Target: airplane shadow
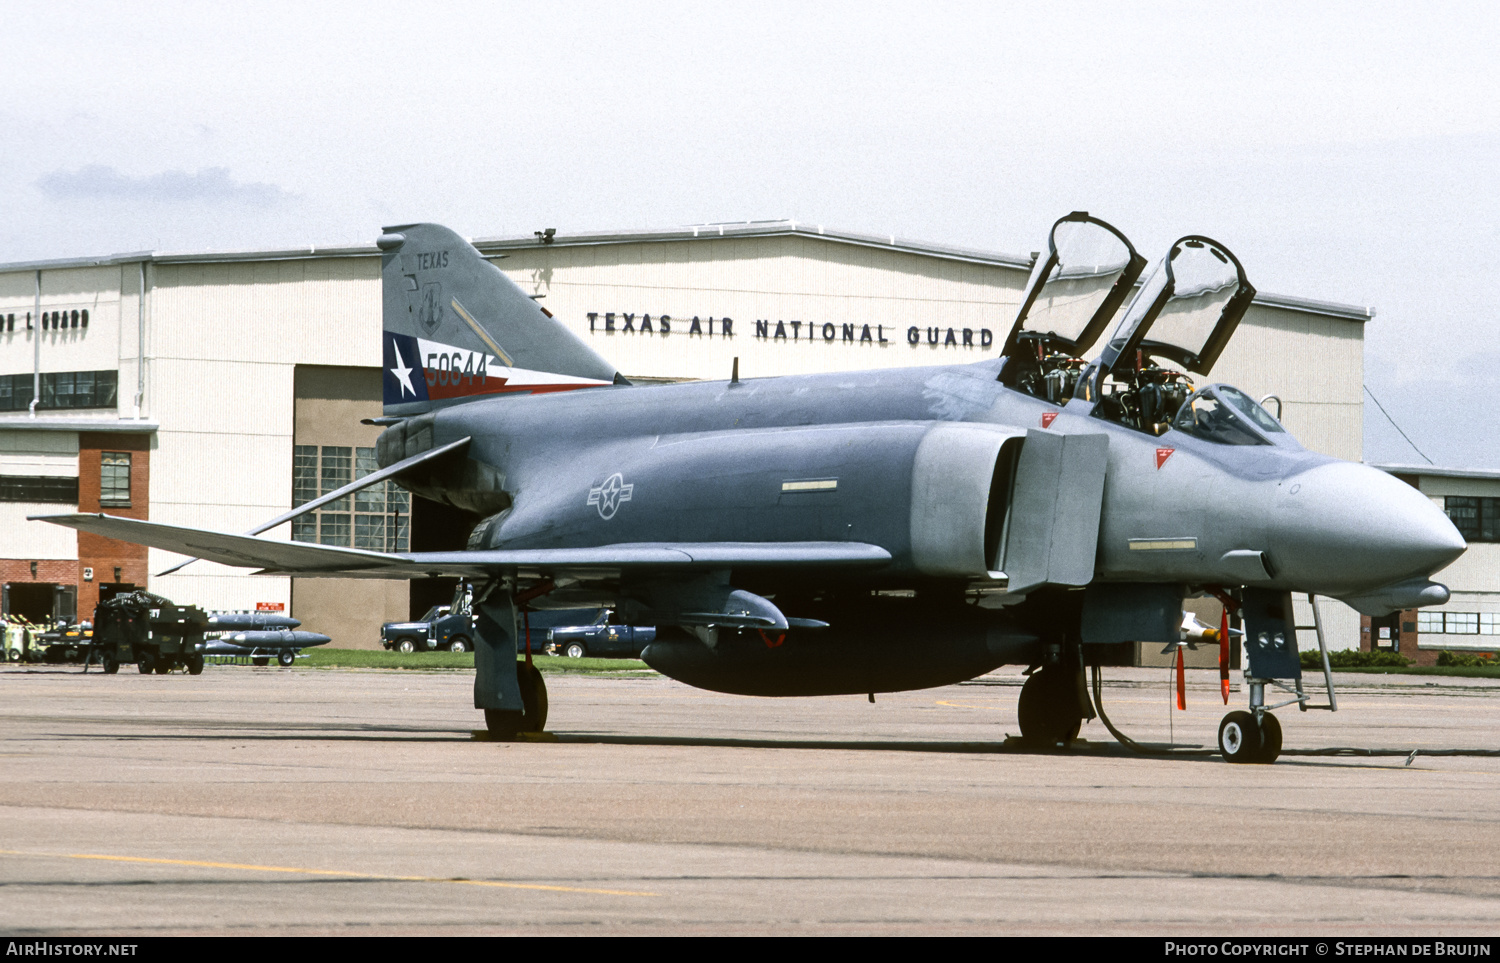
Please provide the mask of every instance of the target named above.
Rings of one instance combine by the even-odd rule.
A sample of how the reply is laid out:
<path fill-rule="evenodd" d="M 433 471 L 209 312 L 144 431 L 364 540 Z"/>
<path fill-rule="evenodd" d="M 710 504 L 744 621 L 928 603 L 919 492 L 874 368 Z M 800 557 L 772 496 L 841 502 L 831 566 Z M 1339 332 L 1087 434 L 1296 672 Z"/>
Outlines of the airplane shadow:
<path fill-rule="evenodd" d="M 420 727 L 336 725 L 286 729 L 227 723 L 173 722 L 195 728 L 192 732 L 125 732 L 113 731 L 56 733 L 67 740 L 109 740 L 119 742 L 339 742 L 373 744 L 491 742 L 509 745 L 587 745 L 697 748 L 731 748 L 873 752 L 908 752 L 951 755 L 1025 755 L 1183 761 L 1222 763 L 1218 750 L 1212 747 L 1154 747 L 1165 751 L 1140 753 L 1113 742 L 1079 740 L 1068 749 L 1031 747 L 1014 736 L 996 741 L 861 740 L 707 736 L 664 736 L 576 732 L 546 732 L 509 740 L 494 738 L 485 730 L 454 731 Z M 1390 769 L 1407 767 L 1396 761 L 1409 755 L 1406 751 L 1342 748 L 1285 750 L 1275 765 L 1284 766 Z M 1418 761 L 1424 756 L 1491 756 L 1500 754 L 1500 750 L 1481 749 L 1449 750 L 1419 752 Z"/>

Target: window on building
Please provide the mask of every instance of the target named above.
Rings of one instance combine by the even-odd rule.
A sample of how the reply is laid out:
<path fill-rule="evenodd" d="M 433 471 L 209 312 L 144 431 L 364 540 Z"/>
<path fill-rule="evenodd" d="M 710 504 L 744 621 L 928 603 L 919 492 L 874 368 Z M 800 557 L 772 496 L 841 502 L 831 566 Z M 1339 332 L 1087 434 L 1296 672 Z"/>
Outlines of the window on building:
<path fill-rule="evenodd" d="M 57 476 L 0 476 L 0 501 L 8 502 L 57 503 L 77 504 L 79 486 L 77 477 Z"/>
<path fill-rule="evenodd" d="M 130 507 L 131 503 L 130 480 L 131 456 L 130 452 L 101 452 L 100 503 L 101 507 Z"/>
<path fill-rule="evenodd" d="M 1473 635 L 1500 635 L 1500 613 L 1451 612 L 1422 610 L 1418 614 L 1418 632 L 1425 634 Z"/>
<path fill-rule="evenodd" d="M 320 496 L 329 494 L 349 484 L 352 479 L 352 448 L 340 446 L 323 446 L 321 450 Z M 346 497 L 337 500 L 324 507 L 323 511 L 348 513 L 350 500 Z"/>
<path fill-rule="evenodd" d="M 350 546 L 350 515 L 345 512 L 325 512 L 319 511 L 319 543 L 327 545 L 340 546 Z"/>
<path fill-rule="evenodd" d="M 1444 612 L 1444 633 L 1449 634 L 1478 634 L 1478 613 Z"/>
<path fill-rule="evenodd" d="M 407 552 L 409 533 L 410 494 L 389 480 L 330 503 L 292 521 L 293 540 L 387 552 Z M 374 448 L 299 445 L 294 448 L 293 498 L 296 505 L 302 505 L 379 470 Z"/>
<path fill-rule="evenodd" d="M 1467 542 L 1500 542 L 1500 498 L 1461 496 L 1446 496 L 1444 501 L 1446 513 Z"/>
<path fill-rule="evenodd" d="M 91 408 L 114 408 L 117 403 L 118 371 L 108 371 L 50 372 L 40 374 L 39 410 Z M 33 397 L 34 387 L 34 374 L 0 375 L 0 411 L 28 410 Z"/>
<path fill-rule="evenodd" d="M 293 507 L 305 504 L 318 497 L 318 446 L 298 445 L 294 449 Z"/>

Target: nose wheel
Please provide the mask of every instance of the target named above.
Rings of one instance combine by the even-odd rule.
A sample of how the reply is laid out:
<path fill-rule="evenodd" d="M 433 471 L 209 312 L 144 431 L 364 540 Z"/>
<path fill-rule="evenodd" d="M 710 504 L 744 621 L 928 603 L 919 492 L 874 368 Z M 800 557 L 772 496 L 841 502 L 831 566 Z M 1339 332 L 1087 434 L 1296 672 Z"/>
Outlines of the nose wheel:
<path fill-rule="evenodd" d="M 1219 751 L 1226 761 L 1232 763 L 1244 763 L 1267 764 L 1274 762 L 1279 755 L 1282 747 L 1282 731 L 1279 721 L 1268 712 L 1261 713 L 1259 720 L 1254 712 L 1235 711 L 1227 714 L 1220 723 L 1218 738 Z"/>

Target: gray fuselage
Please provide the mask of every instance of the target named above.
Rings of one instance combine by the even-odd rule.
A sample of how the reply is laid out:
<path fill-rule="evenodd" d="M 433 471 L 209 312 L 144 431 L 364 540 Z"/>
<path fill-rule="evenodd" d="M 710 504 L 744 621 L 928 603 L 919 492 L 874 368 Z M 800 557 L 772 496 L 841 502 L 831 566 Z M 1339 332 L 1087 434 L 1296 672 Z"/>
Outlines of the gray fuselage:
<path fill-rule="evenodd" d="M 475 533 L 486 548 L 584 547 L 627 542 L 859 541 L 883 546 L 894 556 L 892 565 L 867 573 L 871 581 L 894 585 L 921 573 L 913 559 L 912 458 L 934 423 L 965 422 L 1010 431 L 1105 436 L 1107 449 L 1094 578 L 1103 581 L 1240 585 L 1347 596 L 1430 575 L 1457 557 L 1466 546 L 1444 514 L 1420 493 L 1383 472 L 1305 450 L 1289 437 L 1280 444 L 1224 445 L 1172 429 L 1157 437 L 1092 415 L 1094 406 L 1077 398 L 1061 407 L 1006 387 L 997 380 L 1001 358 L 970 365 L 853 372 L 641 387 L 608 387 L 469 403 L 433 412 L 435 444 L 471 435 L 470 461 L 484 465 L 512 503 Z"/>

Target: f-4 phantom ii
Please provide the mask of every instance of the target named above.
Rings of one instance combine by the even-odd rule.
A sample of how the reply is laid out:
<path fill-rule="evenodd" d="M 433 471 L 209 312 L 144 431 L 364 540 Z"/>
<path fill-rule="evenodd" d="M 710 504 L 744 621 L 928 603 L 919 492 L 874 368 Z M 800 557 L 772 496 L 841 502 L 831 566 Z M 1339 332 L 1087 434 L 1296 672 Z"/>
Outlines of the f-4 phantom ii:
<path fill-rule="evenodd" d="M 1328 595 L 1371 615 L 1447 601 L 1447 588 L 1429 579 L 1467 548 L 1453 524 L 1422 494 L 1380 471 L 1308 451 L 1249 395 L 1225 384 L 1203 383 L 1256 293 L 1227 247 L 1205 236 L 1181 237 L 1138 286 L 1147 262 L 1112 225 L 1077 212 L 1055 222 L 999 357 L 961 365 L 636 387 L 458 235 L 432 223 L 388 227 L 382 236 L 384 397 L 378 471 L 268 523 L 256 532 L 389 477 L 419 495 L 480 516 L 464 550 L 392 554 L 207 531 L 101 515 L 50 516 L 48 522 L 277 575 L 391 578 L 457 576 L 475 583 L 476 705 L 496 735 L 542 729 L 547 695 L 539 672 L 516 655 L 529 608 L 611 607 L 625 623 L 658 627 L 642 658 L 663 674 L 701 688 L 758 696 L 873 694 L 954 684 L 1008 664 L 1031 667 L 1018 704 L 1022 737 L 1037 745 L 1067 744 L 1093 714 L 1084 669 L 1118 662 L 1124 644 L 1181 640 L 1184 597 L 1214 594 L 1238 617 L 1247 652 L 1250 712 L 1231 712 L 1220 726 L 1220 749 L 1231 761 L 1270 762 L 1280 750 L 1280 729 L 1265 700 L 1267 686 L 1301 678 L 1290 593 Z M 1091 361 L 1085 357 L 1118 315 L 1120 320 Z"/>

